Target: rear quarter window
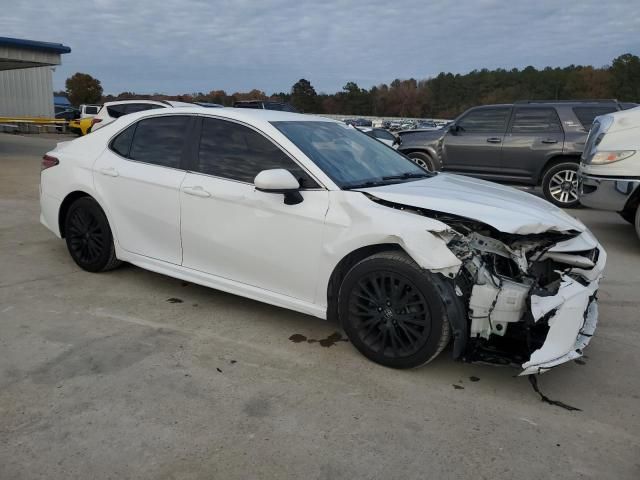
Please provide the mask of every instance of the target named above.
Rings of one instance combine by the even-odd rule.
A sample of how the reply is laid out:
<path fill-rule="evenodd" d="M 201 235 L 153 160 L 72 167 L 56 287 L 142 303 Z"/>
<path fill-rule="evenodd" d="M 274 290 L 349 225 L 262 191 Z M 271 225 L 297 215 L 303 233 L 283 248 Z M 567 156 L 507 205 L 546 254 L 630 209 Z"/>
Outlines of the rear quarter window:
<path fill-rule="evenodd" d="M 574 107 L 573 111 L 579 121 L 586 130 L 589 130 L 592 124 L 595 117 L 617 111 L 617 108 L 614 106 L 584 106 L 582 107 Z"/>

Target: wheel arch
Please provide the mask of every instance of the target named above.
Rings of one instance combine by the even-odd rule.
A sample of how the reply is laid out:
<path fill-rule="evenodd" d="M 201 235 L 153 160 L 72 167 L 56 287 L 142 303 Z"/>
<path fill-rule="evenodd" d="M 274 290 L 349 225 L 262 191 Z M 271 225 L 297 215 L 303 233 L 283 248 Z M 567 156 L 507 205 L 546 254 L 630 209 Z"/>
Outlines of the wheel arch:
<path fill-rule="evenodd" d="M 389 251 L 401 251 L 409 255 L 399 244 L 389 243 L 383 243 L 360 247 L 346 254 L 335 266 L 329 278 L 326 291 L 327 301 L 327 319 L 333 322 L 340 323 L 337 301 L 339 289 L 346 274 L 353 266 L 362 260 L 374 254 Z"/>
<path fill-rule="evenodd" d="M 558 164 L 568 162 L 579 164 L 580 160 L 580 155 L 567 155 L 563 154 L 561 155 L 555 155 L 549 158 L 545 163 L 541 169 L 537 172 L 536 185 L 541 185 L 543 180 L 544 176 L 549 169 Z"/>
<path fill-rule="evenodd" d="M 95 201 L 102 210 L 107 218 L 115 241 L 115 234 L 112 222 L 107 211 L 95 196 L 83 190 L 74 190 L 66 195 L 60 206 L 58 214 L 58 225 L 61 238 L 65 238 L 65 221 L 67 213 L 72 204 L 77 200 L 84 197 L 88 197 Z"/>
<path fill-rule="evenodd" d="M 441 169 L 442 165 L 440 160 L 435 149 L 430 147 L 410 147 L 399 151 L 403 154 L 407 156 L 413 153 L 420 153 L 428 155 L 434 163 L 437 169 Z"/>
<path fill-rule="evenodd" d="M 372 255 L 383 252 L 396 251 L 405 253 L 410 258 L 414 259 L 409 252 L 399 244 L 391 243 L 383 243 L 360 247 L 345 255 L 336 265 L 331 273 L 327 287 L 327 307 L 326 316 L 327 320 L 340 324 L 338 299 L 338 293 L 343 280 L 349 270 L 362 260 Z M 453 284 L 448 282 L 445 276 L 443 282 L 437 286 L 441 292 L 449 324 L 452 330 L 452 336 L 454 344 L 452 354 L 454 360 L 462 357 L 466 350 L 469 336 L 466 309 L 459 298 L 455 295 Z"/>

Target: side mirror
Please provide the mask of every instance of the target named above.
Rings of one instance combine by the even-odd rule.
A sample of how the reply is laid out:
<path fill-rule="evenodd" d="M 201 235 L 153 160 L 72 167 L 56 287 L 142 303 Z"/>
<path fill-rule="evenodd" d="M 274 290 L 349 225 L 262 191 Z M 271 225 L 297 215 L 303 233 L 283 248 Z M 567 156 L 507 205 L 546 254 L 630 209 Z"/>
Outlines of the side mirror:
<path fill-rule="evenodd" d="M 294 205 L 303 202 L 303 197 L 299 191 L 300 185 L 297 179 L 287 169 L 270 169 L 261 171 L 254 179 L 254 185 L 257 191 L 268 193 L 284 194 L 284 203 L 288 205 Z"/>
<path fill-rule="evenodd" d="M 457 124 L 453 123 L 451 124 L 450 124 L 448 128 L 449 132 L 450 132 L 455 135 L 460 129 L 460 128 Z"/>
<path fill-rule="evenodd" d="M 402 138 L 400 136 L 396 135 L 392 145 L 394 146 L 396 145 L 400 146 L 402 143 Z"/>

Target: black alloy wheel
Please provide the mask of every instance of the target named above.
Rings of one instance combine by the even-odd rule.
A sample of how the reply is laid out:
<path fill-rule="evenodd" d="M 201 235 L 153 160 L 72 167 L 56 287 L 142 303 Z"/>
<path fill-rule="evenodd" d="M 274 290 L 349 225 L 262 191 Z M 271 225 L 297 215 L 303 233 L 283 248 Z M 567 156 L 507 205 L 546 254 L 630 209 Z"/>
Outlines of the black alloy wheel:
<path fill-rule="evenodd" d="M 68 249 L 71 256 L 78 266 L 87 271 L 98 272 L 116 268 L 120 263 L 115 256 L 115 249 L 112 234 L 106 216 L 95 200 L 89 197 L 82 197 L 74 202 L 67 212 L 64 231 Z"/>
<path fill-rule="evenodd" d="M 356 348 L 368 358 L 383 365 L 395 368 L 411 368 L 427 363 L 437 356 L 449 340 L 449 325 L 440 291 L 435 285 L 438 281 L 434 276 L 422 270 L 404 252 L 384 252 L 367 258 L 354 266 L 346 275 L 340 290 L 339 299 L 340 319 L 347 335 Z"/>

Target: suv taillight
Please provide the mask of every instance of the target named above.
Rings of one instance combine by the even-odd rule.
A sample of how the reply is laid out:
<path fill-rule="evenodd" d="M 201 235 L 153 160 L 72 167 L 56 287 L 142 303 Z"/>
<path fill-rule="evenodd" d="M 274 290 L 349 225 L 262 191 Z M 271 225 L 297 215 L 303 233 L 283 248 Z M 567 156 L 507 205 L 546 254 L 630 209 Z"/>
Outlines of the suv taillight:
<path fill-rule="evenodd" d="M 42 159 L 41 166 L 41 171 L 50 168 L 59 164 L 59 159 L 50 155 L 44 155 Z"/>

